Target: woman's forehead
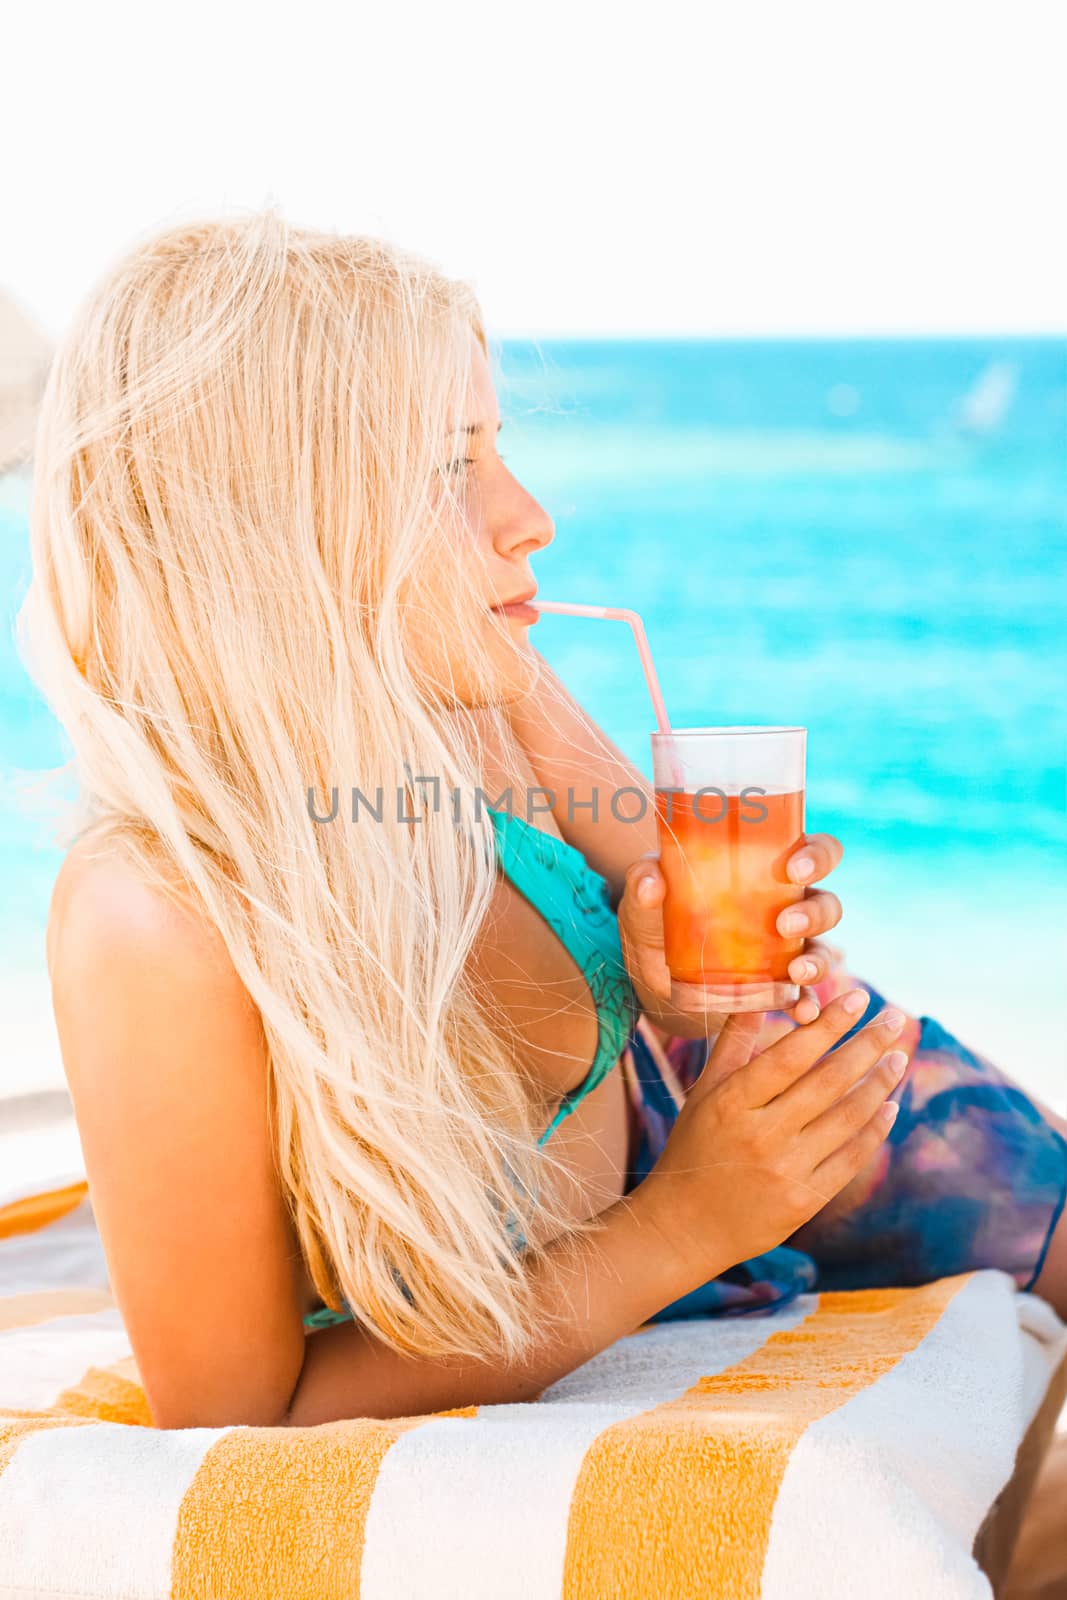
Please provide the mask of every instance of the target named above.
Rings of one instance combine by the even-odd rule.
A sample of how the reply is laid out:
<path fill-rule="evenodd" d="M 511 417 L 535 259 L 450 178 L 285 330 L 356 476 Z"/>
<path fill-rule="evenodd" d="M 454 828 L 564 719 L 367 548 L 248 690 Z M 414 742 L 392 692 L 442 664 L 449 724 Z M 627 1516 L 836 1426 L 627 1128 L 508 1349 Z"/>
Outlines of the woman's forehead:
<path fill-rule="evenodd" d="M 468 415 L 461 419 L 460 425 L 479 424 L 495 430 L 498 418 L 498 410 L 495 389 L 489 364 L 479 342 L 475 339 L 473 343 L 471 379 L 468 401 Z"/>

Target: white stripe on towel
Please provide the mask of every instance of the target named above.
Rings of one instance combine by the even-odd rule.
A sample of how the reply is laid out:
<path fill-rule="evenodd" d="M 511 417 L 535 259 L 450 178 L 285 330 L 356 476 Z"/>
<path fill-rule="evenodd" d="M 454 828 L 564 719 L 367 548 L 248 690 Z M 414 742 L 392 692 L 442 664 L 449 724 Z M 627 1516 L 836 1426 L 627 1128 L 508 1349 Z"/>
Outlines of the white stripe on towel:
<path fill-rule="evenodd" d="M 117 1306 L 95 1312 L 53 1317 L 46 1321 L 0 1331 L 0 1413 L 5 1406 L 26 1410 L 45 1410 L 55 1404 L 63 1390 L 79 1382 L 90 1366 L 106 1367 L 129 1356 L 132 1350 Z"/>
<path fill-rule="evenodd" d="M 543 1392 L 540 1404 L 483 1406 L 476 1418 L 440 1418 L 406 1433 L 393 1445 L 380 1468 L 368 1517 L 360 1580 L 360 1600 L 439 1600 L 442 1595 L 461 1595 L 470 1600 L 557 1600 L 561 1594 L 570 1510 L 576 1482 L 590 1447 L 603 1431 L 626 1419 L 684 1395 L 700 1373 L 717 1373 L 743 1360 L 773 1336 L 805 1319 L 817 1307 L 817 1297 L 805 1296 L 771 1318 L 686 1320 L 654 1325 L 606 1350 Z"/>
<path fill-rule="evenodd" d="M 181 1502 L 208 1449 L 230 1429 L 161 1430 L 109 1423 L 55 1427 L 25 1436 L 0 1478 L 0 1549 L 3 1553 L 3 1591 L 53 1597 L 69 1594 L 104 1600 L 166 1600 L 171 1592 L 171 1557 Z"/>

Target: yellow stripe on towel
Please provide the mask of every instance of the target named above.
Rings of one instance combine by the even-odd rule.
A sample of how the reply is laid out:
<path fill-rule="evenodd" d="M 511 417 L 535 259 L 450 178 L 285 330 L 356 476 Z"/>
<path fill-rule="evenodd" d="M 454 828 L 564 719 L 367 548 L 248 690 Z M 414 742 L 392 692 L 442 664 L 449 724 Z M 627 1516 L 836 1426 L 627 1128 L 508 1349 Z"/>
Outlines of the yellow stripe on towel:
<path fill-rule="evenodd" d="M 83 1180 L 60 1189 L 31 1195 L 0 1208 L 0 1239 L 36 1231 L 45 1227 L 76 1208 L 88 1194 L 88 1182 Z"/>
<path fill-rule="evenodd" d="M 90 1366 L 77 1383 L 61 1392 L 55 1404 L 55 1411 L 67 1416 L 151 1428 L 155 1425 L 135 1360 L 132 1355 L 107 1367 Z"/>
<path fill-rule="evenodd" d="M 600 1600 L 607 1594 L 625 1594 L 629 1600 L 698 1593 L 712 1600 L 758 1600 L 774 1505 L 792 1452 L 807 1428 L 873 1384 L 925 1339 L 972 1273 L 965 1273 L 914 1288 L 823 1293 L 815 1313 L 794 1327 L 774 1333 L 757 1351 L 720 1374 L 703 1377 L 683 1396 L 606 1429 L 586 1455 L 572 1501 L 562 1593 L 566 1600 Z M 638 1507 L 641 1515 L 614 1515 L 614 1509 Z"/>
<path fill-rule="evenodd" d="M 301 1428 L 237 1428 L 225 1434 L 208 1452 L 182 1500 L 173 1547 L 170 1600 L 202 1600 L 206 1594 L 231 1600 L 311 1600 L 350 1593 L 352 1574 L 360 1571 L 368 1517 L 378 1473 L 395 1440 L 430 1417 L 397 1420 L 357 1419 Z M 447 1415 L 476 1415 L 477 1407 L 468 1407 Z"/>

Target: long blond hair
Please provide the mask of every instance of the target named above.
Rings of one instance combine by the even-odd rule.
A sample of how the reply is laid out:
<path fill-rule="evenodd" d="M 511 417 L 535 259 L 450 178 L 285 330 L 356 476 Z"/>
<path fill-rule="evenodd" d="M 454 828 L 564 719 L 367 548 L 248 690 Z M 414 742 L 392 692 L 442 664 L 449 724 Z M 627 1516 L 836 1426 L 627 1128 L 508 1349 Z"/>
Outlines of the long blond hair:
<path fill-rule="evenodd" d="M 507 722 L 490 696 L 477 714 L 417 671 L 408 648 L 422 570 L 430 554 L 446 574 L 455 618 L 470 606 L 471 553 L 458 500 L 439 474 L 444 420 L 462 416 L 471 377 L 471 333 L 491 353 L 473 288 L 386 241 L 293 228 L 274 210 L 172 226 L 148 236 L 116 263 L 83 304 L 52 365 L 37 426 L 31 518 L 33 578 L 18 621 L 24 659 L 72 742 L 80 794 L 65 835 L 117 847 L 163 890 L 192 902 L 218 929 L 262 1020 L 269 1052 L 271 1124 L 278 1171 L 315 1288 L 331 1309 L 347 1306 L 385 1342 L 413 1354 L 521 1358 L 532 1335 L 533 1219 L 547 1238 L 575 1223 L 546 1214 L 545 1174 L 552 1166 L 515 1045 L 466 964 L 496 881 L 491 826 L 477 802 L 486 715 L 503 737 Z M 347 815 L 352 785 L 373 801 L 383 787 L 382 823 Z M 392 799 L 405 784 L 405 814 Z"/>

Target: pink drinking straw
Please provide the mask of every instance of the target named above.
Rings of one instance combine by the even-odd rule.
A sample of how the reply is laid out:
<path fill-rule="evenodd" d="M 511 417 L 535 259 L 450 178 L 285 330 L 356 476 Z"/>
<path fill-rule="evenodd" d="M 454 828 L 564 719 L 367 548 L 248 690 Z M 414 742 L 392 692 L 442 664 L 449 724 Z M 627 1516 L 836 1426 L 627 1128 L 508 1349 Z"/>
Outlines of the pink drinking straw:
<path fill-rule="evenodd" d="M 538 611 L 598 619 L 622 620 L 628 623 L 632 631 L 642 665 L 660 734 L 669 736 L 672 732 L 641 617 L 638 613 L 630 609 L 580 604 L 534 600 L 529 603 Z M 680 776 L 675 758 L 672 762 L 679 782 Z"/>

